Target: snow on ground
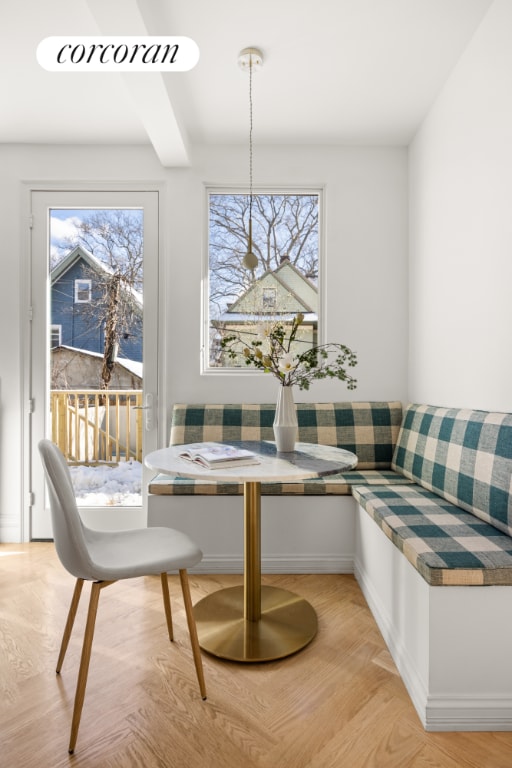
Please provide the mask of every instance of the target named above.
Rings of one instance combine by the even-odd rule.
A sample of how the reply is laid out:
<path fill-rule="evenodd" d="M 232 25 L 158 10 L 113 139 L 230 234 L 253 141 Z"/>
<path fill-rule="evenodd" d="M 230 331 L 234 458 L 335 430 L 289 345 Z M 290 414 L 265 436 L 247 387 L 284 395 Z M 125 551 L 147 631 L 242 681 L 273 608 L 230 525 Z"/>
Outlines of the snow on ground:
<path fill-rule="evenodd" d="M 78 506 L 141 506 L 142 468 L 141 463 L 134 460 L 130 460 L 114 466 L 103 464 L 96 466 L 69 466 Z"/>

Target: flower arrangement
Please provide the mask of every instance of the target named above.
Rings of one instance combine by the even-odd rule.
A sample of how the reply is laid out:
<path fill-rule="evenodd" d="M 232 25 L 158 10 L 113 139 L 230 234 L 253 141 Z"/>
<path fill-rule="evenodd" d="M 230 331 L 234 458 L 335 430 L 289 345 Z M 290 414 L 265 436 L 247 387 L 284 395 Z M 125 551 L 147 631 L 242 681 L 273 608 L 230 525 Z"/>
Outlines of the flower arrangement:
<path fill-rule="evenodd" d="M 292 351 L 292 346 L 296 340 L 298 330 L 304 320 L 304 314 L 298 313 L 293 319 L 290 327 L 281 321 L 259 323 L 257 337 L 247 346 L 242 347 L 246 365 L 251 365 L 275 376 L 284 388 L 296 385 L 301 389 L 308 390 L 311 382 L 316 379 L 335 378 L 345 382 L 349 390 L 355 389 L 358 381 L 346 372 L 346 368 L 354 367 L 357 363 L 356 354 L 343 344 L 327 344 L 310 347 L 298 355 Z M 221 342 L 221 347 L 232 361 L 240 356 L 240 343 L 243 342 L 239 334 L 231 334 L 224 337 Z"/>

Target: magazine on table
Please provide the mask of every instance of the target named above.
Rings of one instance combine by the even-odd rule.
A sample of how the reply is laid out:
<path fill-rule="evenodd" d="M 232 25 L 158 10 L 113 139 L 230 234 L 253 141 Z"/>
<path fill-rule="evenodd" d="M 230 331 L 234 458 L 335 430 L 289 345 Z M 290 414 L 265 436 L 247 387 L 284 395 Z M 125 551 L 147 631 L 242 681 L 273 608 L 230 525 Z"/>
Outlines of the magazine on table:
<path fill-rule="evenodd" d="M 180 457 L 189 461 L 194 462 L 210 469 L 225 468 L 256 464 L 260 463 L 257 457 L 253 452 L 248 450 L 227 444 L 212 442 L 204 442 L 200 443 L 190 444 L 183 445 L 180 453 Z"/>

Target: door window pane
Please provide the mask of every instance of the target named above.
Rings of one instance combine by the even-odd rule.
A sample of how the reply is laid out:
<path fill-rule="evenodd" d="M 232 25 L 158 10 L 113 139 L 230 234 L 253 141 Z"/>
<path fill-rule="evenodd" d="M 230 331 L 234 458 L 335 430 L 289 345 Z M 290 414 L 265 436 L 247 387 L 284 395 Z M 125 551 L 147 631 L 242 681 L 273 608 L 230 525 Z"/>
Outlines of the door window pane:
<path fill-rule="evenodd" d="M 50 210 L 50 306 L 51 338 L 50 361 L 50 409 L 52 438 L 60 447 L 70 465 L 78 504 L 84 506 L 140 506 L 142 470 L 142 404 L 143 302 L 143 211 L 139 209 L 84 209 L 54 209 Z"/>

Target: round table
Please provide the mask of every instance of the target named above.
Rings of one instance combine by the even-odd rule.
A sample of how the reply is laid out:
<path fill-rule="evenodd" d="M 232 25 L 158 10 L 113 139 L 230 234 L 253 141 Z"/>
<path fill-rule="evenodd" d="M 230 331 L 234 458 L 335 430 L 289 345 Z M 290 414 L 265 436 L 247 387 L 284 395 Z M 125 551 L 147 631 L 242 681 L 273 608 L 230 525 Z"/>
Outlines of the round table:
<path fill-rule="evenodd" d="M 155 451 L 146 456 L 145 464 L 154 471 L 175 476 L 244 483 L 244 584 L 211 593 L 197 603 L 194 608 L 200 645 L 206 651 L 220 658 L 243 662 L 258 662 L 278 659 L 294 653 L 307 645 L 317 633 L 317 616 L 312 606 L 304 599 L 290 591 L 261 584 L 261 482 L 290 482 L 327 476 L 357 466 L 357 456 L 353 453 L 336 447 L 306 443 L 297 443 L 294 452 L 280 454 L 272 441 L 225 441 L 230 445 L 248 449 L 258 456 L 259 463 L 254 465 L 234 466 L 227 469 L 208 469 L 179 457 L 185 446 L 177 445 Z"/>

